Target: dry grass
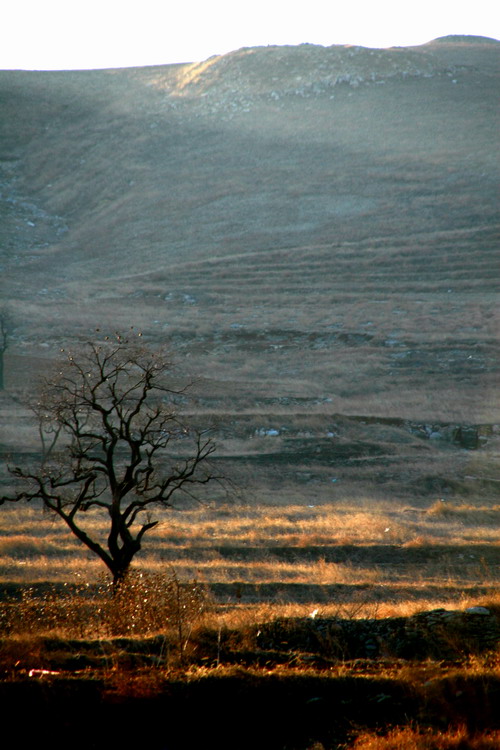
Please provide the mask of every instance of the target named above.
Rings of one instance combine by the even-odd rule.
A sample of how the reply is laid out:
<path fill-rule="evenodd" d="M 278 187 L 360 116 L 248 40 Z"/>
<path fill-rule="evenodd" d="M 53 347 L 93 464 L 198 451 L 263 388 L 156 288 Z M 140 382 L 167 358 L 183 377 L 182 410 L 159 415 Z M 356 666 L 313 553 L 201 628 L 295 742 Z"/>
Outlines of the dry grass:
<path fill-rule="evenodd" d="M 493 541 L 500 518 L 500 506 L 465 503 L 453 503 L 444 499 L 437 500 L 425 510 L 402 502 L 398 505 L 367 497 L 359 497 L 351 504 L 340 500 L 306 505 L 210 506 L 179 510 L 159 512 L 160 524 L 148 537 L 141 558 L 149 553 L 159 560 L 170 551 L 180 559 L 187 553 L 205 552 L 214 560 L 221 546 L 268 549 L 287 546 L 298 548 L 326 545 L 359 544 L 367 545 L 388 544 L 414 546 L 430 544 L 459 545 L 466 539 L 467 545 Z M 0 517 L 0 559 L 6 557 L 25 561 L 37 557 L 74 556 L 79 549 L 85 560 L 85 551 L 58 520 L 32 506 L 11 505 L 3 507 Z M 94 533 L 105 533 L 105 520 L 89 513 L 85 521 L 87 529 Z"/>
<path fill-rule="evenodd" d="M 369 732 L 359 735 L 350 747 L 354 750 L 404 750 L 445 750 L 496 750 L 500 745 L 500 731 L 489 731 L 472 734 L 465 727 L 459 728 L 453 728 L 441 731 L 433 729 L 428 730 L 408 727 L 394 729 L 384 735 L 380 735 Z M 319 743 L 308 750 L 322 750 L 323 746 Z"/>
<path fill-rule="evenodd" d="M 347 597 L 357 606 L 361 597 L 363 614 L 377 607 L 383 616 L 448 605 L 451 597 L 462 602 L 476 603 L 497 586 L 499 576 L 497 519 L 498 505 L 453 504 L 439 499 L 425 511 L 408 505 L 383 502 L 358 497 L 355 505 L 345 502 L 274 507 L 270 505 L 202 507 L 165 512 L 160 524 L 150 535 L 134 565 L 151 574 L 162 575 L 173 565 L 181 581 L 196 579 L 208 585 L 275 586 L 273 605 L 275 612 L 283 613 L 288 608 L 305 615 L 317 608 L 327 616 Z M 69 583 L 98 582 L 103 565 L 48 515 L 33 507 L 14 506 L 2 507 L 0 535 L 0 581 L 30 585 L 39 582 Z M 227 608 L 240 612 L 247 607 L 249 616 L 254 616 L 260 605 L 244 598 L 239 602 L 233 593 L 227 593 Z M 105 526 L 99 516 L 89 516 L 88 527 L 94 534 L 105 534 Z M 288 597 L 294 595 L 290 586 L 301 587 L 303 601 L 291 602 Z M 319 591 L 323 587 L 321 602 L 307 591 Z M 332 596 L 336 599 L 330 606 L 327 599 Z M 347 551 L 339 558 L 343 545 Z"/>
<path fill-rule="evenodd" d="M 492 526 L 496 527 L 500 526 L 500 505 L 495 505 L 486 507 L 482 506 L 476 506 L 465 503 L 460 504 L 452 503 L 443 499 L 441 499 L 428 509 L 428 514 L 438 519 L 451 520 L 469 526 L 480 526 L 485 527 Z"/>
<path fill-rule="evenodd" d="M 134 636 L 141 637 L 162 633 L 173 633 L 178 642 L 178 649 L 181 653 L 189 641 L 192 631 L 202 623 L 212 606 L 212 600 L 206 587 L 193 580 L 181 583 L 174 570 L 166 574 L 154 574 L 143 572 L 132 572 L 117 590 L 103 576 L 97 586 L 82 581 L 73 586 L 47 587 L 40 593 L 32 587 L 25 587 L 18 598 L 7 598 L 0 608 L 0 633 L 19 637 L 48 635 L 69 638 L 105 639 L 115 636 Z"/>

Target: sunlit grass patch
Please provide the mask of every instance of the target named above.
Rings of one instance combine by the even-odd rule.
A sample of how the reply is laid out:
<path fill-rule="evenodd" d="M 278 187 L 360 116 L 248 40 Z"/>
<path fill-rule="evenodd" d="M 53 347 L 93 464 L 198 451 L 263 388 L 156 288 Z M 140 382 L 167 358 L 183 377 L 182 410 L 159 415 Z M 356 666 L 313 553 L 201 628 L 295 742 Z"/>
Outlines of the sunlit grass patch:
<path fill-rule="evenodd" d="M 478 525 L 482 525 L 487 526 L 491 525 L 500 526 L 500 505 L 486 506 L 476 506 L 464 503 L 462 504 L 453 503 L 444 499 L 438 499 L 426 512 L 433 517 L 454 520 L 471 526 Z"/>
<path fill-rule="evenodd" d="M 465 727 L 453 728 L 444 730 L 407 727 L 398 727 L 383 735 L 370 732 L 359 735 L 350 747 L 354 750 L 403 750 L 496 750 L 500 745 L 500 731 L 496 730 L 472 733 Z M 313 746 L 313 750 L 322 750 L 323 745 L 319 744 Z"/>

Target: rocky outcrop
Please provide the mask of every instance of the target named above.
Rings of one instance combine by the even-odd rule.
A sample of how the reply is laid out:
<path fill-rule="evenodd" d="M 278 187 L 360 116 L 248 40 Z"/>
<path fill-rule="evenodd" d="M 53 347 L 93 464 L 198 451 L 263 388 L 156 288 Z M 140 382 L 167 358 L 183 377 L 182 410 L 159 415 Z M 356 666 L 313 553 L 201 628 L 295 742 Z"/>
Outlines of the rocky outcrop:
<path fill-rule="evenodd" d="M 498 647 L 500 640 L 500 624 L 496 615 L 485 607 L 472 607 L 464 611 L 439 609 L 410 616 L 381 619 L 331 619 L 315 617 L 281 620 L 259 626 L 256 636 L 258 646 L 267 651 L 307 652 L 321 658 L 347 660 L 372 658 L 409 659 L 455 659 L 464 655 L 488 652 Z"/>
<path fill-rule="evenodd" d="M 303 44 L 298 46 L 274 46 L 245 48 L 220 56 L 214 56 L 205 61 L 182 67 L 179 73 L 176 85 L 170 89 L 171 95 L 178 98 L 197 100 L 198 105 L 209 111 L 218 112 L 223 111 L 250 110 L 255 99 L 267 99 L 274 104 L 287 97 L 313 97 L 324 94 L 333 99 L 335 88 L 342 84 L 356 89 L 359 85 L 380 84 L 395 78 L 432 77 L 436 75 L 455 75 L 455 69 L 445 66 L 430 54 L 406 48 L 374 49 L 348 45 L 335 45 L 328 47 L 310 44 Z"/>

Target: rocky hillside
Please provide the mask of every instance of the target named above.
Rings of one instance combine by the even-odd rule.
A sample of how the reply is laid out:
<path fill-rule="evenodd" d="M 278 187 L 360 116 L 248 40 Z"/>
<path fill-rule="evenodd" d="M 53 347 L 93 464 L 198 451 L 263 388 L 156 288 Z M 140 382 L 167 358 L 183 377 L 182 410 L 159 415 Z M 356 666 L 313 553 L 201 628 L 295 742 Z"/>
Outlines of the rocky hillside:
<path fill-rule="evenodd" d="M 391 79 L 404 79 L 408 77 L 432 77 L 438 75 L 454 76 L 455 66 L 447 66 L 429 53 L 402 48 L 388 50 L 370 49 L 354 46 L 339 46 L 325 47 L 307 44 L 296 47 L 276 46 L 241 49 L 225 55 L 212 57 L 203 62 L 183 67 L 175 81 L 158 79 L 155 85 L 162 87 L 173 97 L 184 97 L 198 100 L 198 105 L 203 104 L 205 109 L 214 112 L 249 108 L 256 99 L 264 99 L 275 103 L 288 96 L 305 97 L 328 95 L 333 99 L 335 87 L 343 83 L 353 87 L 370 83 L 382 84 Z"/>
<path fill-rule="evenodd" d="M 499 175 L 497 98 L 500 43 L 474 38 L 450 38 L 412 49 L 373 50 L 347 46 L 321 47 L 310 45 L 242 49 L 201 63 L 118 70 L 49 73 L 0 71 L 2 149 L 0 153 L 0 264 L 5 281 L 1 293 L 17 321 L 7 376 L 12 384 L 24 381 L 66 342 L 100 327 L 140 326 L 152 342 L 169 340 L 196 372 L 231 399 L 244 391 L 245 405 L 258 392 L 267 400 L 290 396 L 319 403 L 334 403 L 337 412 L 372 413 L 446 422 L 460 402 L 476 424 L 492 422 L 493 385 L 498 365 L 498 324 L 495 318 L 495 237 L 499 224 L 496 190 Z"/>

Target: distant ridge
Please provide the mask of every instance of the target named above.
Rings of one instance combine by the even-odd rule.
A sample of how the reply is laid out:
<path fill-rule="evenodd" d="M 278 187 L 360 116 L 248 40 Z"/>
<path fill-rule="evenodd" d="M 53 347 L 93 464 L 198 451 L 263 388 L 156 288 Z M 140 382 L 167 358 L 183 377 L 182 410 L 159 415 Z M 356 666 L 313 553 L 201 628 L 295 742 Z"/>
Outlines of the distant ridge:
<path fill-rule="evenodd" d="M 247 48 L 200 63 L 102 71 L 0 72 L 2 150 L 0 164 L 0 271 L 5 281 L 2 301 L 11 311 L 16 326 L 8 361 L 7 388 L 0 404 L 3 452 L 30 450 L 28 412 L 20 411 L 18 397 L 64 348 L 101 330 L 141 329 L 148 341 L 170 347 L 180 368 L 197 384 L 193 400 L 185 405 L 202 429 L 210 426 L 223 444 L 224 471 L 249 492 L 249 502 L 313 505 L 343 497 L 430 504 L 442 496 L 460 502 L 477 491 L 481 506 L 494 490 L 478 450 L 481 472 L 471 469 L 463 448 L 446 442 L 448 425 L 468 426 L 496 450 L 500 409 L 495 389 L 500 363 L 497 321 L 498 141 L 499 43 L 472 37 L 449 37 L 417 47 L 389 49 L 311 45 Z M 396 419 L 417 425 L 417 433 L 390 422 L 371 425 L 369 418 Z M 361 416 L 364 423 L 338 419 L 340 414 Z"/>
<path fill-rule="evenodd" d="M 446 36 L 435 38 L 432 43 L 462 43 L 485 44 L 500 44 L 500 40 L 490 37 L 470 35 L 446 35 Z"/>
<path fill-rule="evenodd" d="M 158 78 L 154 85 L 170 92 L 173 97 L 190 100 L 205 111 L 215 113 L 222 112 L 248 111 L 257 99 L 269 99 L 276 107 L 282 98 L 327 96 L 333 98 L 339 85 L 355 88 L 361 85 L 382 84 L 393 79 L 424 78 L 453 74 L 450 66 L 424 49 L 395 48 L 379 49 L 347 45 L 333 45 L 329 47 L 310 44 L 275 46 L 243 48 L 220 56 L 214 56 L 203 62 L 187 65 L 180 69 L 172 87 L 172 78 Z"/>

